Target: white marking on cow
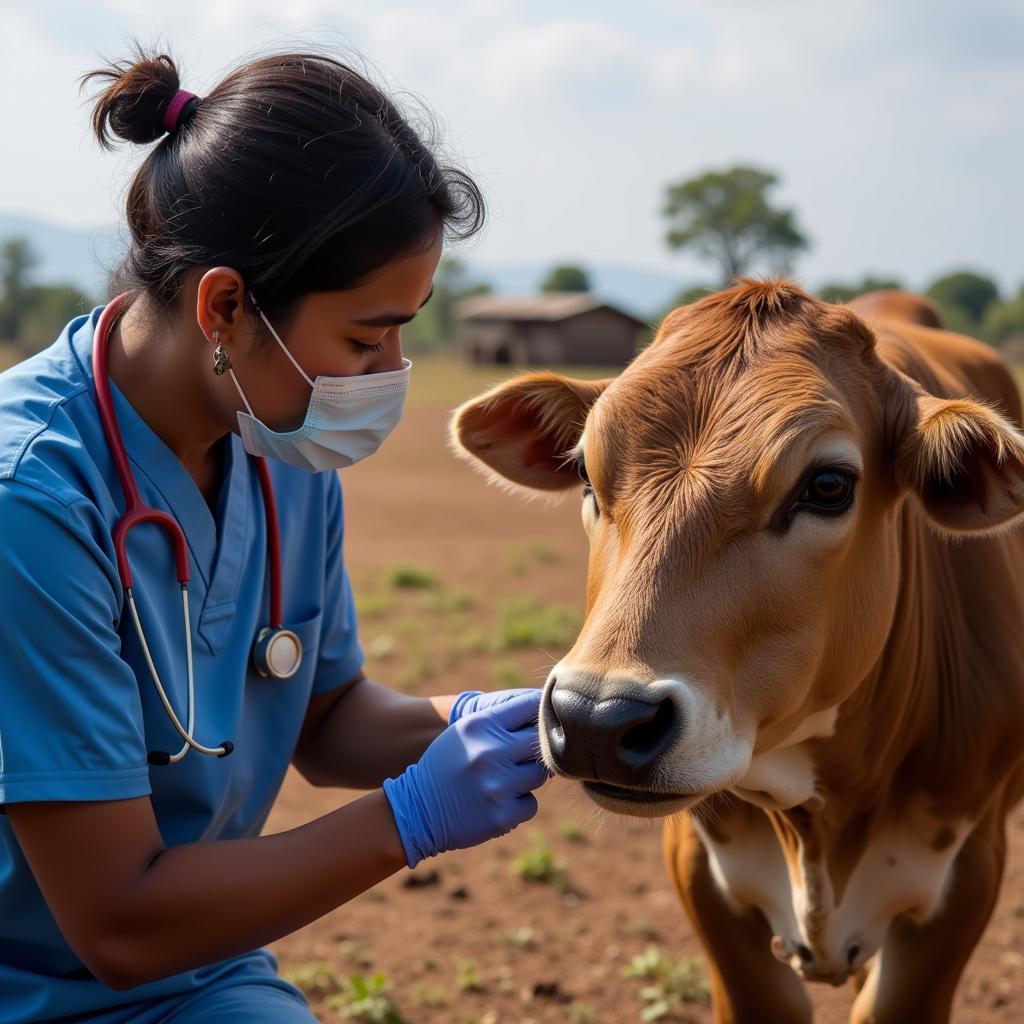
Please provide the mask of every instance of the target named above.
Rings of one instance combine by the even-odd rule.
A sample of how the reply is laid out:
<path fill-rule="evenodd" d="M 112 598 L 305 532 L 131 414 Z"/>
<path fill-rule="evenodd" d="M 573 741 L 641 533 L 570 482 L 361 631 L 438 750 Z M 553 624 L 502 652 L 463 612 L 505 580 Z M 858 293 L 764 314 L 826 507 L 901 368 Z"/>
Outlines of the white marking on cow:
<path fill-rule="evenodd" d="M 951 875 L 950 869 L 972 825 L 968 821 L 942 822 L 918 806 L 883 828 L 865 850 L 851 874 L 838 905 L 825 863 L 810 860 L 802 849 L 796 865 L 791 870 L 767 819 L 719 844 L 694 818 L 694 823 L 708 853 L 712 874 L 727 897 L 736 906 L 755 906 L 763 912 L 776 936 L 773 951 L 807 979 L 840 982 L 857 970 L 881 947 L 893 917 L 902 913 L 921 923 L 937 913 Z M 806 947 L 814 958 L 806 963 L 796 954 L 798 944 Z M 937 835 L 949 829 L 948 843 L 936 850 Z"/>

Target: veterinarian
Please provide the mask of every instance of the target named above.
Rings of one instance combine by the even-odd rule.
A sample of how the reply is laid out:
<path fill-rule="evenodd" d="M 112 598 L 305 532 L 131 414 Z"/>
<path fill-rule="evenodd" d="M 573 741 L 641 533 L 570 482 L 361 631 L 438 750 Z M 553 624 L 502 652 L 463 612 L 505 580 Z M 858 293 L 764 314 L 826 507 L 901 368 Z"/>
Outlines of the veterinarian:
<path fill-rule="evenodd" d="M 127 192 L 128 247 L 106 305 L 71 321 L 53 345 L 0 376 L 0 631 L 7 654 L 0 686 L 0 1024 L 63 1020 L 117 1022 L 312 1022 L 303 994 L 279 977 L 267 944 L 304 926 L 407 865 L 502 835 L 534 815 L 547 772 L 538 762 L 536 689 L 412 698 L 366 679 L 342 548 L 344 508 L 337 470 L 372 454 L 400 419 L 412 364 L 401 356 L 400 330 L 427 300 L 444 241 L 475 233 L 484 217 L 480 192 L 466 174 L 442 164 L 389 99 L 366 78 L 326 54 L 277 54 L 245 62 L 202 98 L 182 88 L 171 57 L 142 53 L 84 77 L 100 87 L 92 124 L 104 147 L 121 140 L 151 147 Z M 313 783 L 368 789 L 368 794 L 300 828 L 259 836 L 290 763 Z"/>

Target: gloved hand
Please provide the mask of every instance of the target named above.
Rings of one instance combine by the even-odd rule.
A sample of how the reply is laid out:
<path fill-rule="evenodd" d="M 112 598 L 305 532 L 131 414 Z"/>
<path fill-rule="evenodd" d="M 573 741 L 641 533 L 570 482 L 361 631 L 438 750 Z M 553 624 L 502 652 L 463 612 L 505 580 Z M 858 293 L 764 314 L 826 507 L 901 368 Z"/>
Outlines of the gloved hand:
<path fill-rule="evenodd" d="M 440 733 L 425 751 L 418 762 L 406 768 L 398 777 L 384 780 L 383 789 L 392 810 L 409 867 L 414 867 L 421 859 L 446 851 L 470 847 L 504 834 L 536 814 L 537 802 L 531 791 L 546 782 L 550 774 L 539 761 L 539 737 L 536 723 L 541 691 L 534 689 L 463 717 Z"/>
<path fill-rule="evenodd" d="M 540 692 L 536 689 L 516 688 L 510 688 L 491 692 L 485 692 L 478 690 L 470 690 L 459 693 L 453 704 L 449 717 L 449 725 L 459 720 L 463 716 L 504 702 L 520 694 Z"/>

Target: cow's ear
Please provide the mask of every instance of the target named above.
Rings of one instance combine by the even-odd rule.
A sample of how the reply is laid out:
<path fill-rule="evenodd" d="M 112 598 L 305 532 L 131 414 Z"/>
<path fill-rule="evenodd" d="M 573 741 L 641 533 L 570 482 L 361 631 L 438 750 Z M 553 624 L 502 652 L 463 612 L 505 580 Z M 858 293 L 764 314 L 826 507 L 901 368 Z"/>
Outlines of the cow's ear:
<path fill-rule="evenodd" d="M 1024 433 L 991 404 L 974 398 L 943 399 L 924 392 L 917 384 L 904 377 L 901 391 L 902 425 L 896 440 L 896 472 L 915 494 L 933 524 L 948 533 L 986 533 L 1013 525 L 1024 513 Z"/>
<path fill-rule="evenodd" d="M 455 451 L 501 482 L 511 483 L 533 491 L 555 492 L 581 485 L 576 467 L 567 463 L 567 456 L 579 439 L 590 408 L 611 380 L 584 381 L 541 371 L 516 377 L 465 403 L 455 410 L 450 421 L 450 438 Z"/>

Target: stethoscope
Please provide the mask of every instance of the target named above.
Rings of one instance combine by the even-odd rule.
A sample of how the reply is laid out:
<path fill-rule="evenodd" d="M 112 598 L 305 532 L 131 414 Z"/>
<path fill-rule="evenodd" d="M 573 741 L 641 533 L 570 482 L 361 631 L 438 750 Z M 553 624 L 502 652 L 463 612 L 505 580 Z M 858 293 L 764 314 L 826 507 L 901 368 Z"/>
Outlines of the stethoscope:
<path fill-rule="evenodd" d="M 111 300 L 99 316 L 93 347 L 93 364 L 97 405 L 108 448 L 113 459 L 126 502 L 125 511 L 114 526 L 112 533 L 119 575 L 148 668 L 167 715 L 184 742 L 182 748 L 175 754 L 157 750 L 149 751 L 147 757 L 151 765 L 170 765 L 182 759 L 190 748 L 203 754 L 225 757 L 233 751 L 234 745 L 229 739 L 214 747 L 205 746 L 194 740 L 194 678 L 188 592 L 189 569 L 186 539 L 180 525 L 171 515 L 146 505 L 142 500 L 133 475 L 116 418 L 109 384 L 107 354 L 111 329 L 131 298 L 130 293 L 122 293 Z M 147 522 L 157 524 L 168 533 L 174 547 L 177 573 L 182 598 L 188 686 L 187 727 L 183 727 L 164 689 L 144 635 L 133 591 L 133 579 L 126 551 L 126 536 L 134 526 Z M 302 659 L 301 641 L 295 633 L 282 627 L 280 535 L 274 491 L 265 459 L 257 457 L 256 462 L 265 507 L 270 583 L 270 625 L 260 630 L 253 644 L 252 658 L 255 669 L 261 676 L 287 680 L 298 670 Z"/>

